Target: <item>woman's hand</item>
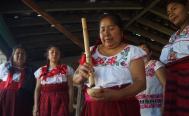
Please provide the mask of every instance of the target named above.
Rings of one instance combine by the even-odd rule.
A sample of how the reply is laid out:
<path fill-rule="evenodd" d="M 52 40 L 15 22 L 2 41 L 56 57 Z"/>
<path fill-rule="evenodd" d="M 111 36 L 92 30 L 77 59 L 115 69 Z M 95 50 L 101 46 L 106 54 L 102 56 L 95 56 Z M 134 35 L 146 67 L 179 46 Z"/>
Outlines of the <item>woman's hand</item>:
<path fill-rule="evenodd" d="M 109 100 L 113 101 L 116 100 L 120 100 L 121 99 L 121 95 L 119 91 L 119 90 L 106 89 L 102 88 L 98 89 L 95 89 L 91 88 L 93 89 L 88 89 L 87 92 L 90 97 L 94 100 Z"/>
<path fill-rule="evenodd" d="M 39 116 L 39 114 L 38 107 L 36 106 L 34 106 L 33 111 L 33 116 Z"/>
<path fill-rule="evenodd" d="M 87 63 L 82 64 L 84 65 L 79 65 L 79 66 L 75 72 L 73 80 L 74 83 L 79 84 L 87 79 L 88 79 L 88 78 L 91 72 L 92 74 L 94 71 L 95 70 L 91 67 L 93 66 Z"/>

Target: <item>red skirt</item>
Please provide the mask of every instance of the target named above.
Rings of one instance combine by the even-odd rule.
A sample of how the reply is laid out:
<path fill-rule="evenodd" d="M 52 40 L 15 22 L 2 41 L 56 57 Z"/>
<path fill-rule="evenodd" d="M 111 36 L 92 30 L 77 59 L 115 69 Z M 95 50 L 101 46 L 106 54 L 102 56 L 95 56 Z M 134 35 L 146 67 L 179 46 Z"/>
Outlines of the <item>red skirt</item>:
<path fill-rule="evenodd" d="M 68 110 L 69 100 L 68 88 L 67 84 L 50 84 L 48 85 L 42 85 L 41 89 L 40 102 L 40 116 L 69 116 L 69 108 Z"/>
<path fill-rule="evenodd" d="M 7 83 L 4 82 L 0 82 L 0 116 L 32 116 L 32 111 L 31 107 L 29 110 L 29 107 L 26 101 L 25 103 L 23 99 L 21 101 L 19 98 L 19 84 L 16 82 L 12 82 L 9 86 L 5 88 L 5 84 Z"/>
<path fill-rule="evenodd" d="M 179 60 L 169 64 L 168 63 L 166 67 L 167 69 L 167 77 L 165 93 L 165 103 L 164 116 L 189 116 L 189 57 L 186 57 Z"/>
<path fill-rule="evenodd" d="M 101 101 L 103 100 L 98 101 L 90 100 L 90 96 L 87 93 L 85 88 L 85 101 L 83 109 L 81 116 L 140 116 L 140 108 L 138 100 L 134 97 L 131 97 L 127 98 L 117 101 Z M 123 86 L 121 87 L 112 87 L 109 89 L 120 89 L 127 86 Z"/>

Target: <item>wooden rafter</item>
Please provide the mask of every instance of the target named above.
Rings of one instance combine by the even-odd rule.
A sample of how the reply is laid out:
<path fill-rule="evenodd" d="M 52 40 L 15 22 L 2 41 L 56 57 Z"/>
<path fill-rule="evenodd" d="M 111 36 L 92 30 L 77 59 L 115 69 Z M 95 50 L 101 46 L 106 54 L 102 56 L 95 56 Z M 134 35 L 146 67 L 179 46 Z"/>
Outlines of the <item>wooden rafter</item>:
<path fill-rule="evenodd" d="M 137 22 L 143 25 L 147 26 L 160 32 L 170 36 L 174 33 L 174 31 L 159 24 L 143 18 L 139 18 L 141 19 L 137 20 Z"/>
<path fill-rule="evenodd" d="M 62 0 L 62 1 L 51 2 L 45 1 L 38 1 L 38 5 L 42 7 L 46 12 L 66 11 L 86 11 L 103 10 L 140 10 L 144 8 L 142 7 L 140 3 L 131 1 L 132 2 L 127 1 L 123 2 L 112 2 L 114 1 L 107 3 L 109 2 L 97 2 L 93 3 L 87 2 L 82 2 L 78 1 L 72 2 L 71 1 L 67 2 Z M 32 10 L 20 4 L 12 3 L 13 4 L 7 3 L 5 3 L 5 5 L 1 7 L 0 8 L 0 13 L 4 13 L 8 14 L 15 13 L 25 13 L 25 12 L 29 13 L 33 12 Z M 18 7 L 13 7 L 16 6 Z M 6 11 L 5 9 L 6 6 Z"/>
<path fill-rule="evenodd" d="M 134 22 L 142 16 L 147 12 L 159 2 L 161 0 L 154 0 L 150 5 L 143 10 L 131 20 L 124 26 L 127 27 L 128 27 Z"/>
<path fill-rule="evenodd" d="M 61 25 L 61 23 L 55 19 L 43 10 L 36 4 L 32 1 L 34 0 L 22 0 L 23 2 L 35 12 L 37 12 L 39 14 L 52 25 L 54 25 L 54 29 L 55 28 L 61 32 L 68 38 L 71 40 L 77 45 L 82 48 L 83 48 L 83 41 L 82 43 L 81 39 L 78 38 L 74 35 Z"/>
<path fill-rule="evenodd" d="M 144 37 L 155 40 L 155 41 L 164 45 L 168 42 L 168 39 L 166 38 L 161 38 L 153 34 L 138 27 L 132 26 L 131 26 L 127 28 L 127 30 L 132 32 L 137 33 L 143 36 Z"/>

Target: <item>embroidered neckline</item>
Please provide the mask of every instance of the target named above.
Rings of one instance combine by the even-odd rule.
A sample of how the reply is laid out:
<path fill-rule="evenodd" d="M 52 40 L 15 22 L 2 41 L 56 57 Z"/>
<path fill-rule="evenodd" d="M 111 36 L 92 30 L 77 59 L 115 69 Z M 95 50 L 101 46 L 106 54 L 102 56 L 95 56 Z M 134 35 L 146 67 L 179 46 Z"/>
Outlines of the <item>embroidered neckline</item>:
<path fill-rule="evenodd" d="M 130 46 L 127 45 L 122 51 L 115 55 L 110 57 L 105 56 L 98 53 L 98 50 L 97 52 L 97 56 L 99 57 L 95 58 L 95 63 L 96 61 L 97 65 L 102 65 L 103 66 L 110 65 L 121 66 L 119 65 L 123 66 L 127 66 L 127 62 L 126 64 L 128 54 L 130 50 Z M 122 57 L 117 57 L 120 56 Z"/>
<path fill-rule="evenodd" d="M 172 44 L 178 39 L 181 38 L 186 37 L 189 33 L 189 25 L 185 27 L 181 33 L 180 30 L 180 29 L 175 32 L 170 38 L 169 43 Z"/>
<path fill-rule="evenodd" d="M 114 55 L 110 56 L 106 56 L 100 53 L 99 51 L 99 47 L 97 47 L 96 52 L 98 55 L 98 56 L 108 58 L 116 57 L 120 55 L 118 54 L 122 54 L 120 53 L 124 52 L 125 49 L 130 48 L 130 45 L 128 43 L 122 50 Z"/>

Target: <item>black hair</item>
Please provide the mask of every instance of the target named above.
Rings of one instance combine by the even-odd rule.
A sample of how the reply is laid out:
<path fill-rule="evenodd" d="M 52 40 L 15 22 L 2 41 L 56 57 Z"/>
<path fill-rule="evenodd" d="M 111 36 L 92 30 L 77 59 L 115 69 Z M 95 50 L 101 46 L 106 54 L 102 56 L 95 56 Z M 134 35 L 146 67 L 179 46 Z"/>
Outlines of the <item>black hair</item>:
<path fill-rule="evenodd" d="M 124 26 L 123 22 L 121 18 L 118 14 L 110 13 L 104 13 L 100 16 L 99 21 L 100 23 L 101 21 L 101 20 L 108 17 L 109 18 L 123 31 Z"/>
<path fill-rule="evenodd" d="M 13 62 L 13 57 L 15 53 L 16 50 L 18 49 L 22 49 L 24 52 L 26 57 L 27 55 L 27 51 L 25 47 L 21 44 L 17 44 L 19 45 L 15 45 L 12 49 L 12 53 L 9 59 L 12 64 Z"/>
<path fill-rule="evenodd" d="M 137 45 L 139 46 L 144 45 L 148 48 L 149 52 L 152 52 L 151 49 L 150 45 L 148 43 L 144 42 L 141 42 Z"/>
<path fill-rule="evenodd" d="M 47 63 L 47 67 L 45 71 L 44 76 L 47 76 L 48 71 L 50 63 L 49 58 L 48 60 L 49 51 L 51 48 L 55 48 L 59 51 L 60 55 L 60 60 L 59 58 L 58 64 L 60 64 L 61 56 L 61 52 L 59 47 L 55 45 L 50 45 L 46 50 L 45 57 L 46 55 Z"/>
<path fill-rule="evenodd" d="M 47 59 L 47 64 L 49 64 L 49 60 L 48 57 L 49 53 L 48 53 L 51 48 L 56 48 L 59 52 L 60 54 L 60 58 L 62 56 L 61 53 L 61 51 L 59 47 L 55 45 L 50 45 L 46 50 L 46 51 L 45 55 Z M 59 62 L 60 64 L 60 61 Z"/>
<path fill-rule="evenodd" d="M 182 5 L 185 6 L 187 5 L 188 0 L 168 0 L 167 2 L 167 6 L 171 3 L 177 3 Z"/>
<path fill-rule="evenodd" d="M 17 49 L 21 49 L 25 51 L 26 53 L 26 48 L 21 44 L 19 44 L 15 46 L 12 48 L 12 54 L 14 54 L 16 50 Z"/>
<path fill-rule="evenodd" d="M 103 13 L 99 18 L 99 23 L 105 18 L 110 18 L 113 22 L 113 23 L 119 27 L 122 32 L 123 30 L 123 35 L 122 42 L 126 42 L 126 36 L 124 34 L 124 25 L 123 21 L 119 15 L 114 13 L 108 13 L 110 12 L 106 13 Z M 95 44 L 96 46 L 100 44 L 101 44 L 101 42 L 100 38 L 98 38 Z"/>

